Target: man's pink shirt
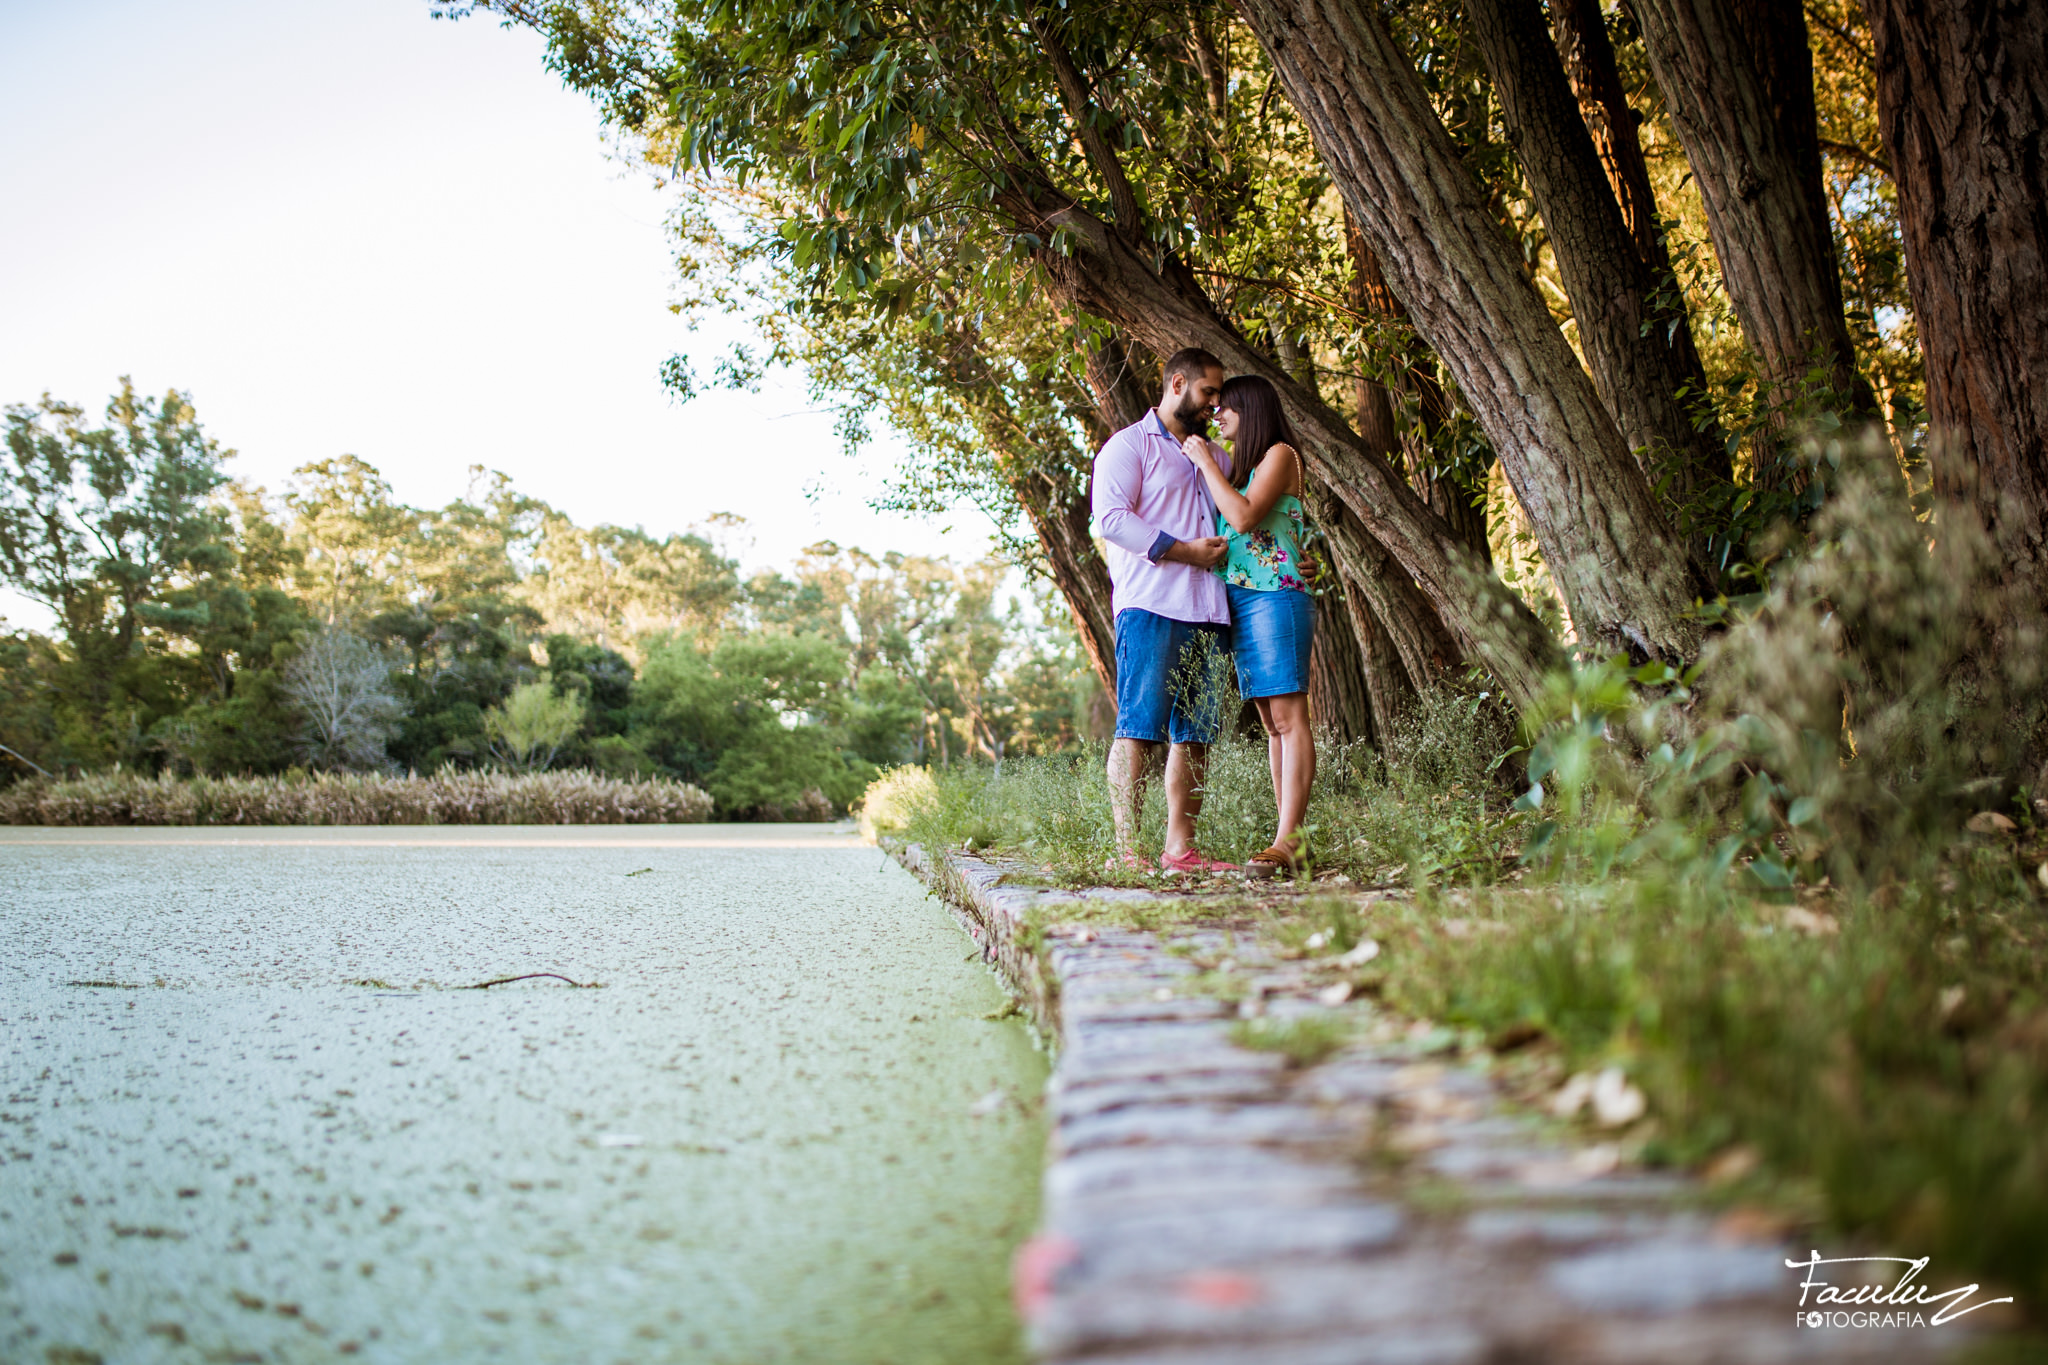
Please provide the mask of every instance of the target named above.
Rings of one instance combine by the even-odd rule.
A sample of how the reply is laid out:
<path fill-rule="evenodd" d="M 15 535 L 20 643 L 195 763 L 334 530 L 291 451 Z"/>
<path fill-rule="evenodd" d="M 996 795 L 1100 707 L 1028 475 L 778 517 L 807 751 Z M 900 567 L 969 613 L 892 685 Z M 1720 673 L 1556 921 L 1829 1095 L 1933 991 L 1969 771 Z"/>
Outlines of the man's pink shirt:
<path fill-rule="evenodd" d="M 1094 520 L 1106 545 L 1105 553 L 1113 588 L 1113 614 L 1134 607 L 1181 622 L 1228 624 L 1230 617 L 1223 579 L 1216 572 L 1177 562 L 1154 562 L 1149 557 L 1163 534 L 1181 542 L 1215 535 L 1215 507 L 1204 481 L 1154 409 L 1139 421 L 1113 435 L 1099 452 L 1094 465 L 1092 508 Z M 1229 469 L 1228 453 L 1211 443 L 1220 464 Z"/>

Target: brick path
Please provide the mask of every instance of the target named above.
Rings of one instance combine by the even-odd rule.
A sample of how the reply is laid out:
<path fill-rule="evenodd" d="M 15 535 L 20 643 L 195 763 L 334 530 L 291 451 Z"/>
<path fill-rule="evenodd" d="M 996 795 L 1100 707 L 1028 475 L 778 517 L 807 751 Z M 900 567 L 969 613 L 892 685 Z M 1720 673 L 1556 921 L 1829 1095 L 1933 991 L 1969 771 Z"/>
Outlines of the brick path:
<path fill-rule="evenodd" d="M 1236 1048 L 1228 1039 L 1232 1005 L 1178 989 L 1196 969 L 1147 932 L 1060 927 L 1057 916 L 1076 894 L 998 885 L 1002 868 L 958 853 L 934 861 L 912 847 L 897 856 L 945 895 L 988 958 L 1002 967 L 1061 1045 L 1048 1099 L 1052 1137 L 1041 1230 L 1018 1258 L 1018 1296 L 1041 1360 L 1102 1365 L 1686 1365 L 1709 1362 L 1917 1362 L 1944 1359 L 1967 1340 L 1961 1327 L 1804 1329 L 1795 1325 L 1800 1274 L 1783 1263 L 1807 1251 L 1744 1237 L 1697 1206 L 1695 1185 L 1681 1177 L 1617 1167 L 1613 1147 L 1574 1143 L 1504 1100 L 1485 1071 L 1428 1057 L 1402 1038 L 1348 1047 L 1323 1064 L 1295 1071 L 1277 1054 Z M 1250 964 L 1239 942 L 1239 963 L 1258 967 L 1274 1014 L 1315 1010 L 1306 981 L 1285 962 Z M 1052 924 L 1042 956 L 1023 929 L 1033 911 Z"/>

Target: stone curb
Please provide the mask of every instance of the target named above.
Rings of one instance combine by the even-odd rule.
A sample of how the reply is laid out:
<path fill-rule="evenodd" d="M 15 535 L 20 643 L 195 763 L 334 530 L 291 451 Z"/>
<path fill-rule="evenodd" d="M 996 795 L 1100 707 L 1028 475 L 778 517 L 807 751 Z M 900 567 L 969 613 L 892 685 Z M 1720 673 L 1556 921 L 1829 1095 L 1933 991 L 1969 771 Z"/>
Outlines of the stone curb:
<path fill-rule="evenodd" d="M 939 893 L 1059 1047 L 1047 1097 L 1050 1140 L 1041 1230 L 1017 1255 L 1015 1291 L 1037 1359 L 1052 1365 L 1731 1365 L 1740 1362 L 1923 1362 L 1947 1359 L 1975 1336 L 1958 1327 L 1801 1327 L 1798 1272 L 1784 1266 L 1790 1247 L 1749 1239 L 1696 1208 L 1686 1179 L 1617 1169 L 1603 1149 L 1572 1145 L 1507 1102 L 1484 1071 L 1429 1059 L 1401 1041 L 1350 1047 L 1322 1065 L 1292 1071 L 1278 1055 L 1233 1046 L 1226 1003 L 1175 989 L 1196 969 L 1141 930 L 1033 930 L 1033 916 L 1055 920 L 1060 906 L 1133 893 L 1075 893 L 1002 886 L 1003 868 L 967 854 L 930 855 L 913 844 L 888 851 Z M 1275 963 L 1276 1009 L 1313 1010 L 1285 994 L 1286 964 Z"/>

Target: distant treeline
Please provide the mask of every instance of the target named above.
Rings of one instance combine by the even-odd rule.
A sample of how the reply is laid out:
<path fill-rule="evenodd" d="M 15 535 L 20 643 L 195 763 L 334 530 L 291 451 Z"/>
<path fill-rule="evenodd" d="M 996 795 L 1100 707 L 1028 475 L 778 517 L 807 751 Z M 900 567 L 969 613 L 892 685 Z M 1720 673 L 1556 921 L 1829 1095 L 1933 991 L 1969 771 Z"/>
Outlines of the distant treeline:
<path fill-rule="evenodd" d="M 684 535 L 576 523 L 479 466 L 468 495 L 436 510 L 404 506 L 372 465 L 348 455 L 301 467 L 279 497 L 227 477 L 227 452 L 203 431 L 188 395 L 143 398 L 125 380 L 99 420 L 50 397 L 6 410 L 7 463 L 0 473 L 0 581 L 51 610 L 55 631 L 0 633 L 0 780 L 108 772 L 256 777 L 294 770 L 370 772 L 583 769 L 618 777 L 661 777 L 702 787 L 727 819 L 845 808 L 882 765 L 1031 751 L 1073 742 L 1100 709 L 1099 690 L 1058 609 L 1004 595 L 1006 567 L 812 545 L 791 569 L 744 574 L 713 538 L 738 534 L 741 519 L 722 515 Z"/>

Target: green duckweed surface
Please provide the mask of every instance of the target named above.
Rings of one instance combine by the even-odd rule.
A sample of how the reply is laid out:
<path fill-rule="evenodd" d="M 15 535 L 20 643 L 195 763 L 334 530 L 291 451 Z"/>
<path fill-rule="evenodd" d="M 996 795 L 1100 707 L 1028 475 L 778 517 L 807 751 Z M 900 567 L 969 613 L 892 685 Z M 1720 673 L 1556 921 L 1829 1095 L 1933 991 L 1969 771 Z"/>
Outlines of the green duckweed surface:
<path fill-rule="evenodd" d="M 985 1020 L 1005 999 L 948 914 L 903 872 L 837 826 L 0 831 L 0 1100 L 0 1359 L 43 1361 L 386 1361 L 1005 1362 L 1023 1355 L 1005 1287 L 1008 1256 L 1034 1219 L 1043 1136 L 1036 1111 L 1045 1065 L 1023 1024 Z M 541 979 L 471 991 L 456 986 L 543 970 L 603 989 Z"/>

